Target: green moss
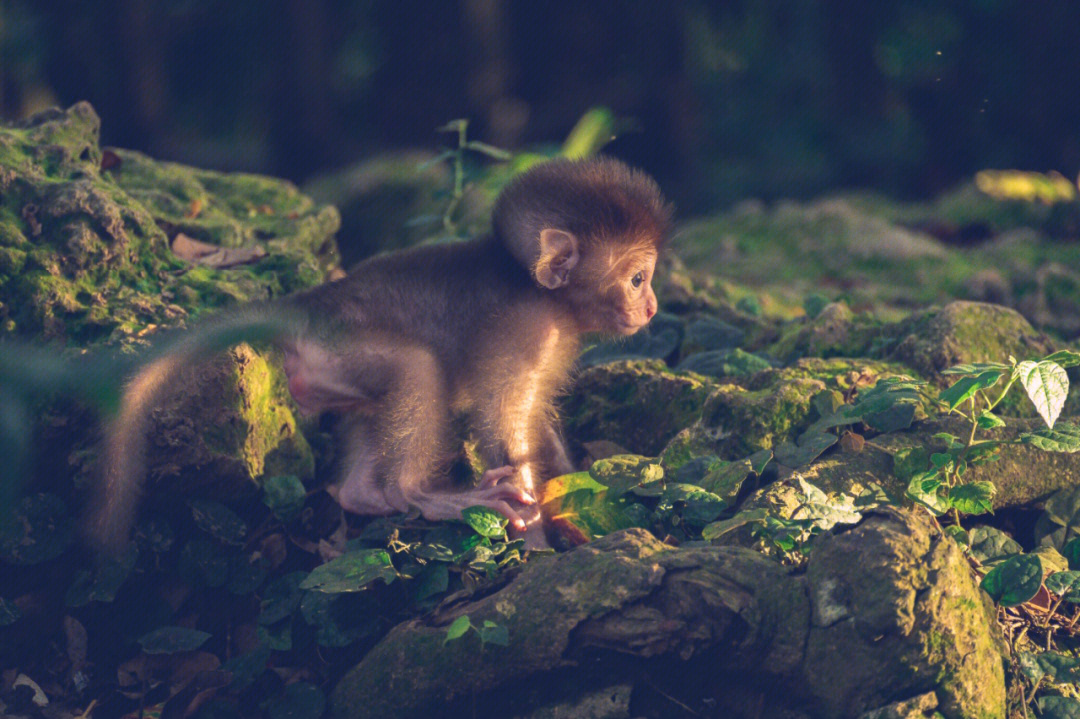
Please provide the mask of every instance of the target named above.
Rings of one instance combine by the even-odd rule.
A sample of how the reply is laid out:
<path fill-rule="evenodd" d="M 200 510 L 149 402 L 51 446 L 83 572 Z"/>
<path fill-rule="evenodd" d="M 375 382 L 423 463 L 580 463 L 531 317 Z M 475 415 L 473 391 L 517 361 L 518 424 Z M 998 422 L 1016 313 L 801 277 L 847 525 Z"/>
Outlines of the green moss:
<path fill-rule="evenodd" d="M 81 102 L 65 111 L 47 111 L 20 125 L 0 126 L 0 247 L 19 247 L 0 254 L 0 303 L 3 325 L 25 335 L 59 336 L 83 345 L 101 342 L 126 343 L 149 326 L 173 324 L 185 317 L 228 303 L 272 297 L 316 284 L 336 261 L 336 210 L 318 206 L 287 182 L 251 175 L 231 175 L 154 161 L 136 152 L 114 150 L 121 163 L 103 172 L 98 138 L 99 120 L 89 105 Z M 179 232 L 226 247 L 262 244 L 268 252 L 263 260 L 239 268 L 213 269 L 193 266 L 171 254 L 169 241 Z"/>

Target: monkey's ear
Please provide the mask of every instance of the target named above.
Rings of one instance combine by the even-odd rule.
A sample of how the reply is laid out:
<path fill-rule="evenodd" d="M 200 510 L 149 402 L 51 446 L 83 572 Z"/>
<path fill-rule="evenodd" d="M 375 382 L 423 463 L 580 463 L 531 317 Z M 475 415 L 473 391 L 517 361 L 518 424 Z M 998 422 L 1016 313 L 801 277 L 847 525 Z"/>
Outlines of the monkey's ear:
<path fill-rule="evenodd" d="M 579 259 L 578 243 L 574 235 L 562 230 L 548 228 L 541 230 L 539 237 L 540 253 L 534 272 L 537 281 L 549 290 L 568 285 L 570 271 L 575 267 Z"/>

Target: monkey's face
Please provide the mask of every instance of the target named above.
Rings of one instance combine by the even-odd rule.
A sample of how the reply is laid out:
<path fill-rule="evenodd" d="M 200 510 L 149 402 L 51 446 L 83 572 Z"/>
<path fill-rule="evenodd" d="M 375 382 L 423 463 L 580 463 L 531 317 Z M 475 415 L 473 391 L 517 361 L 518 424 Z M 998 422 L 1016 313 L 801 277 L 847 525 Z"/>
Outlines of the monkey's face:
<path fill-rule="evenodd" d="M 583 264 L 594 267 L 582 267 L 585 282 L 593 291 L 592 302 L 594 326 L 589 329 L 606 334 L 625 336 L 632 335 L 645 326 L 657 312 L 658 302 L 651 285 L 657 258 L 656 251 L 651 246 L 633 248 L 622 251 L 616 250 L 601 254 L 595 258 L 587 258 Z"/>

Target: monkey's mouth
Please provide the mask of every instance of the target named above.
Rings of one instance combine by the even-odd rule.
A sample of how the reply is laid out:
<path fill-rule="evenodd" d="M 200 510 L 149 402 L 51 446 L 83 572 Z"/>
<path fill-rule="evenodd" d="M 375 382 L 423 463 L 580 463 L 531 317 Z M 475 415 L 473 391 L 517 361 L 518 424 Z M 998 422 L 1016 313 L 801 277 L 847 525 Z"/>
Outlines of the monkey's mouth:
<path fill-rule="evenodd" d="M 620 319 L 616 324 L 615 332 L 619 335 L 626 336 L 631 336 L 648 325 L 648 320 L 641 322 L 636 322 Z"/>

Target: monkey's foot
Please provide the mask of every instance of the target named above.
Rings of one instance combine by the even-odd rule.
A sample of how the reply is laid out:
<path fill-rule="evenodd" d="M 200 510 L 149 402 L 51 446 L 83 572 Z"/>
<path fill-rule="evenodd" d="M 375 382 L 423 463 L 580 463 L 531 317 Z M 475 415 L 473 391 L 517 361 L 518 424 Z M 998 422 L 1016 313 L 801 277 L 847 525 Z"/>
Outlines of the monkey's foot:
<path fill-rule="evenodd" d="M 505 467 L 484 474 L 479 487 L 459 492 L 429 493 L 407 499 L 410 504 L 416 506 L 425 518 L 430 520 L 461 519 L 463 509 L 474 506 L 483 506 L 493 510 L 509 519 L 511 527 L 522 532 L 528 525 L 521 513 L 523 509 L 536 502 L 532 494 L 510 482 L 500 481 L 513 475 L 513 471 L 505 472 Z"/>

